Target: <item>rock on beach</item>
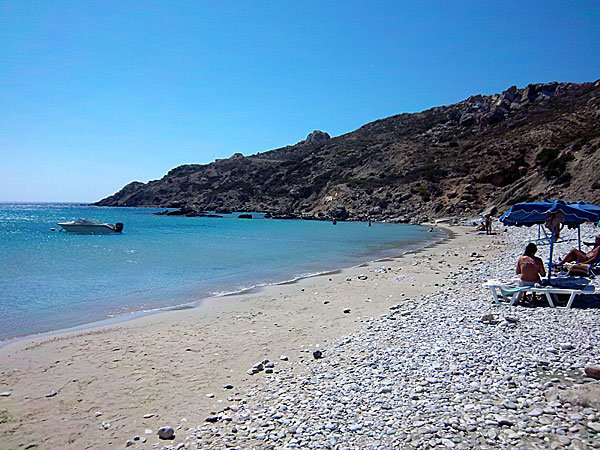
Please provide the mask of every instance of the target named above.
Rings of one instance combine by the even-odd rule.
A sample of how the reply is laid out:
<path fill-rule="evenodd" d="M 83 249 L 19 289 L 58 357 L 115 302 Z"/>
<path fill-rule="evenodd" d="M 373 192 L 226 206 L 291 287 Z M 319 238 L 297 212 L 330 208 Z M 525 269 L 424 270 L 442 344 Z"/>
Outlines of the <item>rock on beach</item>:
<path fill-rule="evenodd" d="M 175 437 L 175 433 L 173 428 L 168 426 L 164 427 L 160 427 L 157 432 L 158 437 L 163 440 L 170 440 L 174 438 Z"/>

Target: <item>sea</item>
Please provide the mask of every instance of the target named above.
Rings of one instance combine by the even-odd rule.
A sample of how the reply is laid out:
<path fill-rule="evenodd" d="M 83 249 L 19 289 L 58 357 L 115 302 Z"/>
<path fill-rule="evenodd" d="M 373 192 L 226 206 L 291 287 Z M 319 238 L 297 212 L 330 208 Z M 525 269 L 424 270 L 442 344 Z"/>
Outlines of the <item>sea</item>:
<path fill-rule="evenodd" d="M 67 203 L 0 203 L 0 253 L 3 266 L 0 272 L 0 344 L 20 337 L 88 326 L 126 319 L 161 310 L 198 305 L 201 300 L 277 283 L 285 282 L 402 254 L 443 238 L 443 233 L 424 227 L 398 224 L 351 222 L 339 221 L 336 225 L 323 221 L 265 219 L 263 213 L 252 214 L 252 219 L 239 219 L 237 212 L 219 218 L 154 215 L 162 208 L 116 208 Z M 63 231 L 56 223 L 85 218 L 111 223 L 122 222 L 125 228 L 121 234 L 99 235 L 77 234 Z"/>

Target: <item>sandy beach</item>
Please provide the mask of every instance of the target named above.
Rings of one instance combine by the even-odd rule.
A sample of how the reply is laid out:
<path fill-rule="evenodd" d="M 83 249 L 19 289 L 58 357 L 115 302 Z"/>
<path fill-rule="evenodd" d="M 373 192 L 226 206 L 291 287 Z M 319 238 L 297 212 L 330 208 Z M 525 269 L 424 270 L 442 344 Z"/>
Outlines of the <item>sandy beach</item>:
<path fill-rule="evenodd" d="M 252 292 L 206 300 L 197 308 L 165 312 L 105 327 L 24 340 L 0 348 L 0 427 L 1 449 L 80 449 L 133 448 L 183 448 L 204 448 L 196 440 L 207 418 L 229 411 L 250 410 L 263 398 L 255 393 L 262 392 L 267 382 L 285 374 L 301 373 L 314 363 L 313 351 L 322 350 L 325 362 L 330 356 L 335 342 L 368 326 L 394 309 L 413 309 L 448 288 L 450 279 L 460 273 L 465 274 L 487 261 L 502 262 L 510 243 L 512 254 L 506 265 L 512 268 L 515 249 L 509 233 L 500 232 L 496 235 L 477 234 L 471 227 L 444 226 L 451 238 L 413 253 L 282 285 L 271 286 Z M 237 442 L 219 440 L 220 432 L 206 447 L 264 448 L 284 445 L 249 439 Z M 473 314 L 487 311 L 498 312 L 488 292 L 473 292 L 470 302 L 478 302 Z M 165 426 L 174 427 L 176 436 L 173 441 L 159 440 L 156 430 Z M 274 363 L 273 369 L 252 375 L 246 372 L 264 359 Z M 546 314 L 560 314 L 549 308 L 534 308 Z M 590 349 L 585 361 L 593 359 L 598 351 Z M 592 308 L 590 320 L 598 320 L 597 310 Z M 590 420 L 595 423 L 600 417 L 595 409 Z M 343 438 L 330 448 L 344 448 Z M 495 274 L 478 273 L 490 277 Z"/>

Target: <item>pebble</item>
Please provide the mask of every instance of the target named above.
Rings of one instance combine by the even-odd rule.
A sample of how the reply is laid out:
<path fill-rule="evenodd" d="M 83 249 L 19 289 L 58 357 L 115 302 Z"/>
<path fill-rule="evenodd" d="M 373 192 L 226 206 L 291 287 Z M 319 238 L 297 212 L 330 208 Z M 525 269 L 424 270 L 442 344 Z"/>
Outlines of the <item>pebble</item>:
<path fill-rule="evenodd" d="M 174 429 L 169 426 L 165 426 L 167 427 L 160 427 L 157 432 L 158 437 L 163 440 L 167 440 L 174 439 L 175 435 Z"/>
<path fill-rule="evenodd" d="M 592 430 L 596 433 L 600 433 L 600 422 L 588 422 L 587 425 L 588 428 Z"/>
<path fill-rule="evenodd" d="M 528 414 L 529 416 L 534 417 L 538 417 L 542 415 L 543 414 L 543 410 L 539 408 L 535 408 L 528 412 Z"/>
<path fill-rule="evenodd" d="M 185 430 L 188 448 L 254 448 L 336 449 L 516 448 L 549 449 L 567 448 L 600 448 L 600 414 L 597 401 L 577 402 L 575 388 L 595 387 L 596 383 L 588 372 L 588 367 L 597 367 L 600 360 L 600 307 L 557 309 L 546 306 L 494 305 L 490 291 L 480 285 L 492 277 L 514 277 L 514 267 L 526 241 L 532 240 L 533 230 L 511 228 L 510 232 L 490 237 L 488 241 L 492 245 L 501 240 L 509 244 L 500 256 L 487 257 L 485 245 L 476 253 L 477 259 L 461 270 L 456 265 L 431 294 L 403 298 L 397 306 L 382 306 L 382 316 L 360 318 L 360 328 L 351 334 L 327 343 L 327 358 L 307 358 L 279 367 L 275 375 L 259 379 L 246 393 L 248 402 L 236 402 L 237 409 L 222 409 L 199 426 Z M 560 242 L 555 245 L 556 255 L 564 255 L 573 243 Z M 442 256 L 447 259 L 466 252 L 464 248 L 454 248 L 450 247 Z M 406 278 L 420 284 L 416 270 L 407 267 Z M 435 262 L 420 255 L 419 270 Z M 547 258 L 547 247 L 539 247 L 540 258 Z M 311 354 L 307 343 L 300 355 Z M 600 277 L 592 281 L 600 292 Z M 588 226 L 586 235 L 595 235 L 595 230 Z"/>
<path fill-rule="evenodd" d="M 146 419 L 154 417 L 155 414 L 149 413 L 150 414 L 146 414 L 142 417 L 145 419 Z"/>
<path fill-rule="evenodd" d="M 511 401 L 506 401 L 502 403 L 502 406 L 507 409 L 516 410 L 517 408 L 517 404 Z"/>

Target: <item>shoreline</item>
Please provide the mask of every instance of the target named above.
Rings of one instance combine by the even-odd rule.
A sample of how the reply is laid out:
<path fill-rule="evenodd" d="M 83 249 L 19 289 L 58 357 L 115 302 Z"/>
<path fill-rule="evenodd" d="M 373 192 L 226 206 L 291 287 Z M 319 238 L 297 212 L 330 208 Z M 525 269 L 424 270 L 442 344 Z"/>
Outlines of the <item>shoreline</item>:
<path fill-rule="evenodd" d="M 333 340 L 353 331 L 369 318 L 385 312 L 390 306 L 435 289 L 430 269 L 411 266 L 430 247 L 435 251 L 456 242 L 445 233 L 446 237 L 421 249 L 408 251 L 396 258 L 385 257 L 352 267 L 298 280 L 290 284 L 265 286 L 252 292 L 205 299 L 200 307 L 159 312 L 115 324 L 47 336 L 25 338 L 0 348 L 0 392 L 10 392 L 10 396 L 0 398 L 0 433 L 7 436 L 15 449 L 34 441 L 38 448 L 56 448 L 72 441 L 72 448 L 107 448 L 109 442 L 121 444 L 135 435 L 143 436 L 145 428 L 154 430 L 146 439 L 157 442 L 156 431 L 160 425 L 178 423 L 184 410 L 189 420 L 201 422 L 204 416 L 232 396 L 236 396 L 260 383 L 264 373 L 252 376 L 246 373 L 255 363 L 268 359 L 276 363 L 276 369 L 301 361 L 315 349 L 323 349 Z M 233 391 L 222 389 L 227 383 L 234 386 Z M 112 424 L 108 430 L 103 428 L 102 422 Z M 146 414 L 154 414 L 152 419 L 143 419 Z M 362 274 L 368 275 L 366 280 L 357 279 Z M 58 431 L 48 432 L 50 425 Z M 287 362 L 279 358 L 287 354 Z"/>
<path fill-rule="evenodd" d="M 263 289 L 272 286 L 293 284 L 304 279 L 338 273 L 342 271 L 361 267 L 378 262 L 383 262 L 388 258 L 400 258 L 404 255 L 419 251 L 451 238 L 449 234 L 452 231 L 437 227 L 446 235 L 425 245 L 425 246 L 407 250 L 397 256 L 387 256 L 358 263 L 357 265 L 346 267 L 330 269 L 319 272 L 299 275 L 287 280 L 263 284 L 259 284 L 233 291 L 227 291 L 223 293 L 218 293 L 185 303 L 155 308 L 148 310 L 136 311 L 122 315 L 106 318 L 69 327 L 13 337 L 0 341 L 0 349 L 25 340 L 46 338 L 101 328 L 120 325 L 119 324 L 140 319 L 147 316 L 185 309 L 201 308 L 203 303 L 209 300 L 239 295 L 258 293 Z"/>
<path fill-rule="evenodd" d="M 490 417 L 474 428 L 473 403 L 502 414 L 497 398 L 470 397 L 487 393 L 467 386 L 475 381 L 496 391 L 506 389 L 505 371 L 516 361 L 517 387 L 554 385 L 546 378 L 537 383 L 537 360 L 548 360 L 543 352 L 557 341 L 581 345 L 581 350 L 549 360 L 550 376 L 573 380 L 571 368 L 600 356 L 591 344 L 600 337 L 591 325 L 600 319 L 600 309 L 565 309 L 495 306 L 481 282 L 513 268 L 525 233 L 517 232 L 517 239 L 504 232 L 491 236 L 476 234 L 471 227 L 451 226 L 448 238 L 410 253 L 281 285 L 268 286 L 253 292 L 207 299 L 200 308 L 166 311 L 111 326 L 56 336 L 25 340 L 0 348 L 0 429 L 6 448 L 69 449 L 143 448 L 147 450 L 185 444 L 187 448 L 271 448 L 289 444 L 293 448 L 305 448 L 316 438 L 316 447 L 332 445 L 324 430 L 323 411 L 310 409 L 330 402 L 341 410 L 326 418 L 332 422 L 330 431 L 338 443 L 362 448 L 403 447 L 406 439 L 418 439 L 445 414 L 435 402 L 440 388 L 450 389 L 447 399 L 468 397 L 464 412 L 457 411 L 455 419 L 475 430 L 496 423 Z M 542 400 L 537 386 L 532 393 L 508 391 L 517 407 L 526 409 Z M 505 327 L 481 324 L 481 316 L 489 313 L 517 316 L 519 323 Z M 156 430 L 167 425 L 175 430 L 175 441 L 159 440 Z M 381 415 L 397 431 L 369 430 Z M 269 359 L 269 368 L 252 375 L 252 367 Z M 462 431 L 453 439 L 472 439 Z M 356 404 L 348 409 L 344 406 L 356 396 Z M 431 410 L 430 422 L 419 418 Z M 367 417 L 354 417 L 369 407 Z M 592 410 L 590 423 L 599 421 Z M 477 446 L 490 446 L 487 441 L 478 441 Z M 324 358 L 314 360 L 317 349 Z M 391 409 L 382 408 L 393 401 Z"/>

